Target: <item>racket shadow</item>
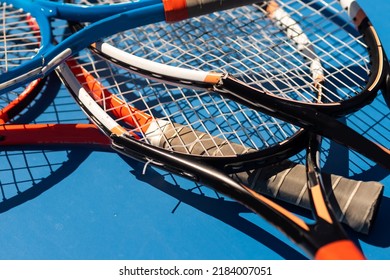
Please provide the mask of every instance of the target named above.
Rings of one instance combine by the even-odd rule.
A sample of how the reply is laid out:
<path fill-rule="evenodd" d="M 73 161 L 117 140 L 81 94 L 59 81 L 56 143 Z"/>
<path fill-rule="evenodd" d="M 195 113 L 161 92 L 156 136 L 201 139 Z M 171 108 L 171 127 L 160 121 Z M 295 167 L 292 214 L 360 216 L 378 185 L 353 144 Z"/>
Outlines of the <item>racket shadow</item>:
<path fill-rule="evenodd" d="M 55 186 L 78 169 L 94 150 L 84 148 L 61 148 L 60 146 L 41 149 L 34 147 L 24 147 L 2 148 L 0 154 L 0 213 L 4 213 L 38 197 Z M 166 181 L 163 175 L 152 169 L 148 169 L 147 173 L 153 172 L 152 176 L 143 176 L 142 172 L 144 165 L 136 161 L 123 157 L 127 164 L 133 169 L 132 174 L 139 180 L 145 182 L 166 194 L 177 199 L 181 203 L 188 204 L 196 209 L 225 223 L 262 243 L 286 259 L 306 259 L 306 257 L 292 247 L 243 217 L 239 214 L 251 213 L 246 208 L 235 202 L 197 194 Z M 70 108 L 71 104 L 75 104 L 68 93 L 63 91 L 60 83 L 56 76 L 51 75 L 39 98 L 35 100 L 33 106 L 18 118 L 14 123 L 48 122 L 59 123 L 79 121 L 75 116 L 78 112 L 82 114 L 85 122 L 85 117 L 78 107 L 76 113 Z"/>
<path fill-rule="evenodd" d="M 247 235 L 272 250 L 283 258 L 297 260 L 308 259 L 303 254 L 275 236 L 240 215 L 247 213 L 251 213 L 247 208 L 236 202 L 223 199 L 222 197 L 212 197 L 192 191 L 192 189 L 185 189 L 175 183 L 168 181 L 166 177 L 171 175 L 163 174 L 152 168 L 147 168 L 146 173 L 143 172 L 144 164 L 126 157 L 121 156 L 124 161 L 133 169 L 129 172 L 135 176 L 137 180 L 141 181 L 178 200 L 178 205 L 172 211 L 173 214 L 179 205 L 183 203 L 190 206 L 207 215 L 215 218 Z M 201 187 L 192 184 L 196 190 Z"/>
<path fill-rule="evenodd" d="M 384 248 L 390 248 L 390 226 L 389 222 L 390 214 L 389 216 L 390 210 L 390 197 L 386 196 L 382 198 L 380 207 L 378 211 L 377 217 L 371 231 L 370 235 L 362 235 L 358 238 L 366 243 L 377 247 Z"/>
<path fill-rule="evenodd" d="M 327 155 L 323 169 L 324 172 L 330 172 L 349 177 L 356 180 L 373 181 L 381 181 L 385 187 L 384 196 L 382 197 L 375 221 L 369 235 L 359 234 L 358 238 L 364 242 L 371 245 L 383 248 L 390 247 L 390 226 L 388 222 L 390 213 L 390 192 L 388 188 L 390 181 L 390 176 L 389 171 L 376 164 L 375 164 L 345 147 L 333 142 L 327 142 L 328 147 L 325 147 Z M 386 146 L 390 146 L 390 115 L 389 110 L 381 93 L 378 96 L 374 101 L 357 112 L 341 119 L 346 123 L 367 137 L 379 142 Z"/>
<path fill-rule="evenodd" d="M 3 151 L 0 155 L 0 161 L 9 163 L 6 167 L 0 168 L 1 175 L 0 192 L 1 190 L 0 213 L 3 213 L 36 198 L 56 185 L 75 171 L 87 158 L 91 153 L 91 151 L 78 149 L 72 150 L 64 150 L 60 151 L 48 150 L 34 150 Z M 21 162 L 24 162 L 25 166 L 20 166 Z M 28 158 L 35 158 L 32 161 Z"/>
<path fill-rule="evenodd" d="M 370 161 L 353 151 L 336 143 L 332 142 L 328 145 L 328 156 L 324 165 L 324 171 L 330 172 L 350 177 L 356 180 L 360 180 L 371 181 L 369 180 L 382 181 L 389 177 L 389 171 Z M 380 91 L 374 101 L 356 112 L 340 119 L 344 123 L 351 127 L 366 137 L 386 147 L 390 145 L 390 112 L 388 107 L 381 92 Z"/>
<path fill-rule="evenodd" d="M 91 149 L 51 147 L 49 148 L 23 147 L 18 146 L 14 147 L 1 147 L 0 156 L 0 213 L 3 213 L 36 198 L 53 187 L 73 172 L 85 161 L 92 151 Z M 41 93 L 28 108 L 17 117 L 13 122 L 18 124 L 35 123 L 58 123 L 72 121 L 76 118 L 85 122 L 85 117 L 68 94 L 64 94 L 61 90 L 61 84 L 56 75 L 51 75 L 48 79 Z M 74 107 L 70 106 L 74 103 Z"/>
<path fill-rule="evenodd" d="M 132 169 L 131 173 L 139 180 L 149 184 L 160 191 L 177 199 L 179 204 L 184 203 L 207 215 L 215 218 L 236 229 L 264 245 L 286 259 L 305 259 L 306 257 L 288 244 L 244 218 L 240 215 L 251 212 L 238 203 L 198 194 L 189 190 L 181 188 L 178 184 L 171 183 L 159 172 L 151 168 L 146 169 L 146 177 L 143 173 L 144 164 L 130 159 L 126 157 L 122 157 Z M 389 178 L 389 172 L 380 166 L 369 161 L 361 156 L 334 142 L 330 142 L 326 148 L 328 155 L 324 164 L 324 172 L 335 173 L 350 177 L 356 180 L 375 181 L 381 181 L 386 182 Z M 378 96 L 375 101 L 358 112 L 343 119 L 368 137 L 384 142 L 389 141 L 390 130 L 386 124 L 390 119 L 390 115 L 382 97 Z M 390 198 L 385 195 L 382 199 L 380 208 L 377 214 L 377 219 L 372 230 L 369 235 L 357 234 L 351 230 L 348 230 L 353 239 L 362 241 L 375 247 L 390 247 L 390 225 L 386 222 L 389 218 L 390 208 Z M 283 204 L 287 208 L 302 216 L 310 218 L 310 212 Z"/>

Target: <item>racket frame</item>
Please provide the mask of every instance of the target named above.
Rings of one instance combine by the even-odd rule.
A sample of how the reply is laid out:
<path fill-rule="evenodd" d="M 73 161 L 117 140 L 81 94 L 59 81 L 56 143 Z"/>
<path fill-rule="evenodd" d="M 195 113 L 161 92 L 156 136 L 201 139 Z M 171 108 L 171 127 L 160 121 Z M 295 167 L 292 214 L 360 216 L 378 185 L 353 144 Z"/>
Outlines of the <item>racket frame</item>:
<path fill-rule="evenodd" d="M 144 0 L 132 2 L 97 6 L 74 5 L 67 3 L 59 3 L 41 0 L 2 0 L 1 4 L 11 4 L 14 8 L 24 10 L 35 18 L 41 30 L 42 39 L 42 46 L 37 54 L 30 61 L 12 69 L 0 75 L 0 93 L 17 87 L 25 83 L 30 82 L 35 79 L 44 77 L 62 62 L 71 56 L 94 42 L 111 35 L 125 30 L 157 22 L 165 21 L 167 9 L 169 9 L 170 16 L 175 13 L 182 13 L 183 9 L 188 10 L 194 9 L 199 11 L 196 13 L 210 13 L 217 9 L 225 9 L 233 7 L 256 2 L 256 0 L 246 0 L 242 3 L 232 0 L 217 0 L 207 1 L 206 5 L 197 1 L 187 0 Z M 50 24 L 49 22 L 51 18 L 87 22 L 94 22 L 87 27 L 57 44 L 53 44 Z M 195 16 L 192 12 L 187 16 Z"/>
<path fill-rule="evenodd" d="M 210 186 L 218 192 L 232 198 L 241 203 L 276 226 L 296 243 L 304 248 L 311 256 L 315 256 L 319 249 L 330 243 L 342 250 L 348 247 L 350 255 L 338 257 L 363 259 L 364 257 L 351 241 L 349 241 L 343 231 L 339 232 L 339 227 L 334 228 L 332 223 L 324 224 L 319 219 L 320 227 L 316 224 L 310 225 L 269 199 L 261 195 L 230 178 L 226 171 L 226 165 L 219 158 L 202 157 L 169 151 L 138 140 L 128 134 L 124 128 L 120 129 L 118 124 L 97 105 L 87 91 L 83 88 L 66 63 L 62 63 L 57 72 L 76 100 L 92 121 L 112 139 L 112 145 L 113 149 L 124 155 L 149 164 L 205 185 Z"/>
<path fill-rule="evenodd" d="M 390 150 L 375 143 L 365 138 L 355 131 L 335 119 L 336 118 L 351 113 L 372 102 L 386 81 L 389 71 L 389 65 L 379 38 L 376 31 L 367 17 L 354 0 L 342 1 L 343 7 L 349 10 L 352 17 L 359 12 L 360 18 L 353 18 L 358 29 L 363 34 L 370 53 L 373 67 L 365 88 L 358 94 L 347 100 L 333 103 L 307 103 L 279 97 L 250 86 L 228 74 L 209 72 L 179 68 L 170 66 L 129 55 L 122 51 L 111 47 L 104 43 L 93 44 L 92 48 L 95 53 L 130 71 L 152 79 L 185 87 L 198 87 L 210 90 L 245 106 L 306 129 L 313 133 L 322 135 L 348 147 L 390 170 Z M 110 54 L 97 50 L 96 45 L 108 50 Z M 167 77 L 167 73 L 173 75 Z"/>

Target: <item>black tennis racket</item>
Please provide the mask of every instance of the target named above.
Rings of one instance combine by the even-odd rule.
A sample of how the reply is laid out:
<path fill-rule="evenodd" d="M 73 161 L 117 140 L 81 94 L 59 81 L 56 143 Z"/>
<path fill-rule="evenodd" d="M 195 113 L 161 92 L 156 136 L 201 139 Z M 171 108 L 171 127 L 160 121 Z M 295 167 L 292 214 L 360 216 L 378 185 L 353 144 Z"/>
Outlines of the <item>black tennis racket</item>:
<path fill-rule="evenodd" d="M 88 55 L 63 64 L 57 71 L 64 83 L 93 122 L 112 139 L 114 149 L 121 153 L 207 185 L 243 204 L 279 228 L 315 258 L 364 258 L 358 248 L 349 240 L 339 224 L 325 208 L 317 207 L 325 204 L 318 192 L 318 185 L 313 186 L 313 193 L 317 223 L 310 225 L 272 201 L 233 179 L 228 174 L 235 170 L 234 163 L 238 163 L 243 152 L 251 156 L 257 155 L 256 164 L 267 164 L 267 157 L 261 158 L 260 147 L 253 148 L 257 135 L 262 130 L 261 126 L 255 131 L 244 124 L 246 120 L 253 121 L 261 119 L 259 113 L 236 104 L 237 113 L 232 116 L 233 101 L 220 100 L 221 104 L 229 101 L 229 113 L 217 112 L 224 109 L 213 104 L 218 104 L 216 97 L 209 94 L 197 94 L 192 97 L 185 93 L 179 91 L 167 98 L 164 90 L 156 90 L 158 84 L 149 85 L 142 83 L 143 79 L 134 77 L 133 83 L 123 78 L 127 75 L 126 71 L 115 67 L 103 68 L 90 61 Z M 245 128 L 253 134 L 249 137 L 244 136 Z M 216 121 L 223 116 L 230 119 Z M 235 122 L 238 130 L 232 129 Z M 89 71 L 96 75 L 96 79 Z M 248 118 L 249 112 L 253 114 Z M 241 142 L 236 141 L 241 137 Z"/>
<path fill-rule="evenodd" d="M 371 64 L 368 63 L 371 54 L 369 49 L 337 1 L 329 1 L 332 14 L 326 9 L 316 10 L 319 4 L 312 7 L 304 1 L 299 1 L 286 3 L 273 1 L 264 1 L 256 6 L 244 7 L 199 18 L 173 25 L 155 24 L 113 36 L 106 42 L 93 45 L 93 50 L 103 57 L 137 73 L 162 82 L 178 84 L 185 87 L 213 87 L 204 82 L 205 77 L 220 77 L 220 74 L 206 71 L 198 71 L 197 67 L 204 69 L 218 69 L 232 73 L 253 85 L 265 88 L 277 96 L 281 95 L 290 100 L 323 108 L 342 108 L 342 114 L 355 110 L 371 101 L 375 96 L 379 86 L 374 87 L 374 91 L 358 90 L 375 86 L 373 78 L 368 81 Z M 268 185 L 257 188 L 261 193 L 309 207 L 308 199 L 299 199 L 305 191 L 305 176 L 292 187 L 291 182 L 284 184 L 282 175 L 277 179 L 272 178 L 272 171 L 264 171 L 261 176 L 270 178 Z M 350 200 L 337 200 L 343 210 L 338 212 L 343 216 Z M 347 196 L 357 193 L 349 188 L 336 187 L 333 183 L 336 192 L 344 190 Z M 324 103 L 316 103 L 319 84 L 321 88 L 321 98 Z M 372 66 L 374 73 L 382 62 L 377 60 L 377 65 Z M 92 4 L 97 3 L 83 0 L 75 3 Z M 289 141 L 281 141 L 284 145 L 294 138 L 290 136 Z M 283 114 L 287 109 L 273 112 Z M 273 169 L 288 170 L 280 166 Z M 338 36 L 346 42 L 342 45 Z M 106 3 L 110 1 L 103 0 L 98 3 Z M 329 31 L 326 36 L 318 36 Z M 169 91 L 169 87 L 164 87 L 164 91 Z M 352 210 L 352 216 L 358 212 Z M 164 65 L 153 61 L 164 62 Z M 83 27 L 74 25 L 76 29 Z M 356 219 L 349 217 L 349 221 Z M 242 156 L 241 163 L 245 162 Z M 114 48 L 116 44 L 120 49 Z"/>
<path fill-rule="evenodd" d="M 371 102 L 378 90 L 385 87 L 389 67 L 386 56 L 376 32 L 373 26 L 355 1 L 339 1 L 331 0 L 318 2 L 298 0 L 296 1 L 263 1 L 257 5 L 238 8 L 171 25 L 152 25 L 128 31 L 112 37 L 108 40 L 93 45 L 95 52 L 117 64 L 141 75 L 167 83 L 210 90 L 252 108 L 310 130 L 347 146 L 387 168 L 390 161 L 389 150 L 385 146 L 374 144 L 334 118 L 350 113 Z M 323 97 L 321 103 L 316 103 L 316 84 L 323 83 Z"/>

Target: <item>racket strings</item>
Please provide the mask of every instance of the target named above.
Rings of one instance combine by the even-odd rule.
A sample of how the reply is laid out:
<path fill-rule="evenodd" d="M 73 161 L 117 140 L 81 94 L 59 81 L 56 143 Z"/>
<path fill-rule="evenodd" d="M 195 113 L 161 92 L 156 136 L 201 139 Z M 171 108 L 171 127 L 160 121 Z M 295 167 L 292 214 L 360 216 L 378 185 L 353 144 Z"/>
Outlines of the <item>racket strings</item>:
<path fill-rule="evenodd" d="M 3 4 L 1 8 L 2 9 L 0 22 L 1 26 L 0 30 L 1 34 L 0 39 L 0 60 L 1 64 L 0 68 L 2 72 L 6 72 L 10 69 L 18 66 L 25 61 L 30 60 L 36 53 L 40 46 L 40 31 L 33 18 L 28 14 L 19 9 L 14 9 L 11 5 Z"/>
<path fill-rule="evenodd" d="M 322 9 L 311 7 L 310 4 L 304 5 L 306 1 L 293 1 L 285 4 L 291 6 L 293 2 L 301 2 L 303 6 L 295 11 L 286 7 L 293 18 L 295 13 L 300 18 L 299 22 L 304 28 L 303 33 L 309 35 L 315 50 L 316 54 L 326 70 L 325 76 L 328 84 L 324 89 L 327 93 L 326 97 L 328 101 L 337 100 L 332 97 L 335 88 L 339 88 L 339 94 L 342 99 L 346 99 L 360 92 L 366 84 L 368 76 L 370 72 L 368 47 L 363 40 L 363 35 L 361 35 L 355 30 L 351 30 L 351 21 L 345 12 L 340 7 L 339 1 L 332 1 L 328 3 L 321 1 L 322 5 Z M 323 15 L 325 9 L 332 9 L 332 15 L 326 16 Z M 342 19 L 343 23 L 336 23 Z M 300 15 L 305 14 L 305 16 Z"/>
<path fill-rule="evenodd" d="M 20 93 L 19 89 L 17 90 L 10 91 L 0 95 L 0 110 L 1 110 L 9 105 L 9 103 L 16 99 L 19 95 Z"/>
<path fill-rule="evenodd" d="M 28 102 L 22 99 L 29 99 L 35 95 L 36 88 L 39 87 L 38 83 L 31 86 L 25 90 L 22 88 L 18 88 L 0 95 L 0 126 L 10 121 L 17 122 L 21 115 L 22 116 L 32 108 L 34 107 L 35 102 L 31 101 L 24 106 L 21 102 Z"/>
<path fill-rule="evenodd" d="M 310 102 L 316 100 L 317 92 L 313 83 L 313 57 L 317 57 L 324 71 L 325 82 L 323 86 L 323 103 L 336 102 L 355 96 L 364 88 L 370 72 L 369 55 L 360 35 L 350 36 L 346 30 L 352 27 L 337 24 L 322 13 L 324 9 L 332 9 L 339 14 L 331 16 L 343 18 L 347 23 L 350 21 L 346 13 L 340 9 L 340 5 L 335 1 L 328 7 L 318 10 L 306 5 L 305 1 L 297 1 L 279 2 L 281 8 L 285 9 L 289 16 L 302 27 L 302 32 L 289 37 L 285 30 L 259 7 L 248 6 L 197 18 L 171 25 L 157 24 L 127 31 L 119 35 L 111 37 L 107 42 L 136 55 L 163 63 L 186 68 L 228 72 L 241 79 L 268 92 L 286 98 Z M 303 52 L 293 40 L 303 34 L 309 38 L 309 44 Z"/>
<path fill-rule="evenodd" d="M 113 105 L 112 96 L 95 93 L 96 102 L 117 121 L 123 123 L 128 120 L 136 128 L 128 127 L 133 135 L 137 135 L 146 141 L 150 141 L 151 135 L 156 134 L 156 131 L 166 131 L 162 134 L 164 147 L 170 150 L 181 151 L 185 153 L 193 153 L 194 148 L 202 150 L 201 154 L 208 155 L 229 155 L 246 152 L 250 149 L 256 150 L 269 148 L 287 139 L 296 133 L 297 129 L 289 124 L 281 122 L 273 118 L 248 109 L 236 103 L 208 93 L 175 87 L 135 76 L 120 68 L 99 60 L 94 56 L 86 55 L 77 59 L 88 72 L 93 73 L 100 83 L 120 101 Z M 147 122 L 141 124 L 138 120 L 139 116 L 134 107 L 152 117 Z M 166 128 L 167 124 L 176 124 L 172 127 Z M 221 145 L 230 152 L 222 151 Z M 156 128 L 151 129 L 151 121 Z M 242 146 L 238 151 L 236 145 Z M 195 138 L 189 140 L 190 136 Z"/>
<path fill-rule="evenodd" d="M 54 185 L 68 174 L 84 160 L 86 152 L 78 150 L 73 150 L 65 148 L 61 149 L 55 149 L 47 148 L 41 149 L 25 147 L 16 146 L 14 151 L 12 147 L 1 149 L 0 154 L 0 212 L 4 211 L 28 200 L 32 197 L 46 190 Z M 49 88 L 47 81 L 41 92 L 39 97 L 34 99 L 15 119 L 12 123 L 24 123 L 40 124 L 55 123 L 87 123 L 88 120 L 66 91 L 59 94 L 53 93 L 53 87 Z M 28 130 L 25 136 L 28 137 Z"/>
<path fill-rule="evenodd" d="M 232 111 L 230 107 L 225 104 L 217 105 L 213 99 L 209 98 L 205 99 L 202 95 L 191 97 L 187 97 L 185 94 L 181 99 L 171 95 L 169 100 L 175 100 L 174 105 L 170 101 L 166 101 L 166 97 L 155 96 L 159 105 L 147 108 L 148 113 L 152 115 L 154 111 L 161 112 L 157 114 L 154 113 L 158 117 L 169 122 L 177 122 L 181 119 L 180 123 L 187 124 L 187 127 L 191 128 L 191 132 L 193 133 L 197 130 L 206 131 L 210 131 L 209 133 L 214 135 L 218 138 L 231 138 L 233 135 L 229 137 L 228 131 L 233 131 L 231 123 L 232 121 L 237 122 L 237 117 L 230 115 Z M 197 143 L 201 145 L 207 134 L 202 134 L 200 139 L 195 140 L 191 145 Z M 142 102 L 148 107 L 149 97 L 141 96 Z M 221 114 L 221 107 L 226 109 L 228 113 Z M 180 146 L 188 145 L 180 139 Z M 225 124 L 225 127 L 213 125 L 214 124 Z M 251 139 L 248 132 L 242 132 L 246 134 L 248 139 Z M 218 147 L 217 143 L 214 142 L 213 145 Z M 205 101 L 202 106 L 198 105 Z M 166 138 L 164 142 L 169 142 Z M 207 137 L 212 141 L 213 138 Z M 167 148 L 174 149 L 172 146 Z M 121 98 L 125 98 L 123 94 Z M 188 153 L 191 152 L 189 148 Z"/>

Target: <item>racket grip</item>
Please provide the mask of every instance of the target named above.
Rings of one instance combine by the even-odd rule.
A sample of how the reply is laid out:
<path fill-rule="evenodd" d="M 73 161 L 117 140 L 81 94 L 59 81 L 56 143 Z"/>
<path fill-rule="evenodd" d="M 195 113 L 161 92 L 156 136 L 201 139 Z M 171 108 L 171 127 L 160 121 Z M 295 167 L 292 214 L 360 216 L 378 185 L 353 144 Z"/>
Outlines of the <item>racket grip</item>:
<path fill-rule="evenodd" d="M 237 144 L 221 138 L 217 136 L 212 136 L 206 133 L 195 130 L 189 127 L 177 124 L 163 123 L 163 125 L 159 125 L 159 133 L 158 142 L 152 143 L 160 147 L 173 150 L 176 152 L 195 155 L 220 156 L 229 156 L 247 153 L 247 152 L 251 151 L 243 145 Z M 151 139 L 150 135 L 148 138 Z"/>
<path fill-rule="evenodd" d="M 383 186 L 381 183 L 372 181 L 368 182 L 358 181 L 346 178 L 336 175 L 323 173 L 322 178 L 326 186 L 332 186 L 332 190 L 328 191 L 328 197 L 337 218 L 341 222 L 347 225 L 357 232 L 368 234 L 375 219 L 375 215 L 377 211 L 383 191 Z M 249 186 L 257 192 L 303 208 L 310 209 L 310 203 L 307 191 L 306 182 L 306 170 L 304 165 L 291 162 L 286 160 L 282 162 L 259 169 L 253 170 L 249 172 L 244 172 L 234 175 L 243 183 Z"/>
<path fill-rule="evenodd" d="M 259 2 L 258 0 L 239 0 L 241 1 L 233 0 L 163 0 L 164 7 L 166 20 L 168 22 L 174 22 L 189 18 L 212 13 L 214 12 L 252 4 Z"/>
<path fill-rule="evenodd" d="M 378 182 L 366 182 L 353 180 L 336 175 L 332 175 L 324 173 L 322 176 L 325 186 L 332 186 L 333 192 L 331 189 L 328 193 L 329 200 L 334 209 L 335 214 L 339 221 L 347 225 L 356 231 L 362 233 L 367 234 L 372 226 L 383 191 L 383 185 Z M 307 181 L 306 174 L 306 169 L 304 165 L 285 160 L 276 164 L 253 170 L 232 175 L 237 180 L 261 194 L 307 209 L 311 208 L 306 185 Z M 159 128 L 159 133 L 158 142 L 153 144 L 158 146 L 186 154 L 216 156 L 229 156 L 251 152 L 244 145 L 236 144 L 218 137 L 212 136 L 193 129 L 176 124 L 172 124 L 164 122 Z"/>

